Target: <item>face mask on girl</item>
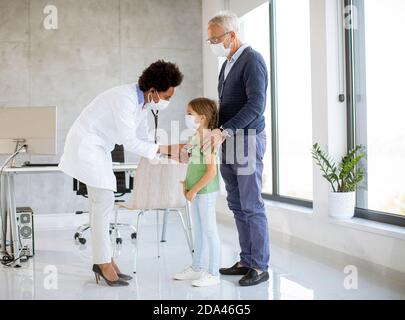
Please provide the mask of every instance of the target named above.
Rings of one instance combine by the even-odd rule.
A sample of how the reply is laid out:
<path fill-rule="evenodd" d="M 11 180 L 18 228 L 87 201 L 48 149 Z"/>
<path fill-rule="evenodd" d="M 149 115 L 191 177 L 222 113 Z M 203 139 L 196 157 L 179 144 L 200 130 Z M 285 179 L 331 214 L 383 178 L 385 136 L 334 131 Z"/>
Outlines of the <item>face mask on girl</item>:
<path fill-rule="evenodd" d="M 198 129 L 200 125 L 196 120 L 196 116 L 192 115 L 185 115 L 185 123 L 187 128 L 194 131 Z"/>

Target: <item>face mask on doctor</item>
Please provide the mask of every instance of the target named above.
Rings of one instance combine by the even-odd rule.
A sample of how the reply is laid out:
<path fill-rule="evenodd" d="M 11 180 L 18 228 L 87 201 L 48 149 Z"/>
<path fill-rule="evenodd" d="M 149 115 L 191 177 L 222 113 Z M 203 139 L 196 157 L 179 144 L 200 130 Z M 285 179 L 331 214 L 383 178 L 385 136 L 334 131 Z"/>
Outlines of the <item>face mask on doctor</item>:
<path fill-rule="evenodd" d="M 225 39 L 220 43 L 210 43 L 210 48 L 215 55 L 219 57 L 228 57 L 231 51 L 231 47 L 227 48 L 225 48 L 224 43 Z M 226 36 L 229 34 L 227 33 L 224 35 Z"/>
<path fill-rule="evenodd" d="M 159 100 L 156 104 L 156 101 L 155 103 L 152 97 L 152 93 L 149 93 L 148 95 L 148 99 L 149 101 L 145 104 L 145 108 L 146 108 L 149 110 L 158 111 L 163 110 L 167 108 L 170 102 L 169 100 L 165 100 L 160 98 L 158 92 L 156 92 L 159 99 Z"/>

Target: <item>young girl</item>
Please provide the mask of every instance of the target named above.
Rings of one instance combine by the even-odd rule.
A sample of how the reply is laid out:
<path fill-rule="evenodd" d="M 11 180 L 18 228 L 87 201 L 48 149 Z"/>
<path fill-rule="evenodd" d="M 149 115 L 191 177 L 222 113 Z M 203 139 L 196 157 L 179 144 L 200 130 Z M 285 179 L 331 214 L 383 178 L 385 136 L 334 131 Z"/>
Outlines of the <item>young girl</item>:
<path fill-rule="evenodd" d="M 175 275 L 173 279 L 180 280 L 193 280 L 192 285 L 197 287 L 217 285 L 220 281 L 219 274 L 220 252 L 220 242 L 216 222 L 216 200 L 219 189 L 219 183 L 217 169 L 216 155 L 215 150 L 201 151 L 204 130 L 217 128 L 218 115 L 217 106 L 214 101 L 204 98 L 198 98 L 191 101 L 188 105 L 185 120 L 187 128 L 197 131 L 189 140 L 189 157 L 186 180 L 182 182 L 184 194 L 187 200 L 191 202 L 191 208 L 194 236 L 194 252 L 192 266 L 188 267 L 182 272 Z M 207 239 L 209 255 L 208 271 L 204 269 L 205 265 L 203 259 L 206 253 L 207 247 L 205 239 Z"/>

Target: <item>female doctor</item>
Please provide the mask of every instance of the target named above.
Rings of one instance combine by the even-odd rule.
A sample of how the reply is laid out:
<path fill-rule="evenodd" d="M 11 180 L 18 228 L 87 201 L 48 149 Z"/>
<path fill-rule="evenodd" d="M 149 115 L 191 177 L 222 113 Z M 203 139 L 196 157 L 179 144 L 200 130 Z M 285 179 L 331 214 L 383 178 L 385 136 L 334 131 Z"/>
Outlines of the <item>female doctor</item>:
<path fill-rule="evenodd" d="M 137 84 L 129 84 L 110 89 L 96 97 L 82 112 L 69 131 L 65 143 L 64 152 L 60 161 L 59 168 L 68 175 L 86 184 L 90 203 L 90 216 L 93 262 L 93 270 L 95 274 L 97 283 L 101 275 L 109 286 L 127 286 L 131 277 L 120 272 L 112 257 L 109 232 L 109 216 L 114 207 L 114 191 L 116 191 L 116 180 L 112 168 L 111 152 L 116 144 L 124 146 L 125 150 L 132 152 L 140 156 L 152 159 L 158 154 L 178 155 L 182 145 L 160 146 L 148 140 L 148 131 L 147 116 L 151 109 L 155 112 L 166 108 L 177 87 L 182 83 L 183 75 L 175 64 L 159 60 L 145 69 L 139 79 Z"/>

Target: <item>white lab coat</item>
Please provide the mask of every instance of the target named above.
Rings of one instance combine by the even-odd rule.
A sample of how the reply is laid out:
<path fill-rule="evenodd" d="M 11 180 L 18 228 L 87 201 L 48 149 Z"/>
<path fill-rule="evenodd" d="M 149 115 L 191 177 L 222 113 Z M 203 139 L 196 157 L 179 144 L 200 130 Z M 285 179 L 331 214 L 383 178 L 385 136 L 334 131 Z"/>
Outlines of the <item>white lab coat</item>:
<path fill-rule="evenodd" d="M 115 148 L 115 144 L 124 145 L 124 149 L 140 156 L 152 159 L 157 155 L 158 146 L 148 139 L 148 128 L 147 119 L 148 111 L 139 103 L 135 84 L 129 84 L 110 89 L 96 97 L 82 112 L 76 120 L 68 133 L 65 144 L 64 151 L 58 167 L 67 174 L 92 187 L 116 191 L 116 179 L 112 169 L 111 151 Z"/>

